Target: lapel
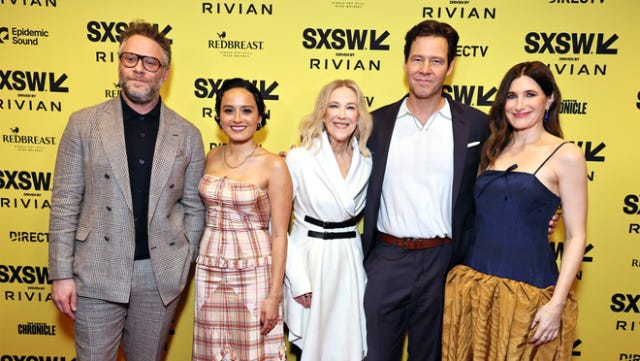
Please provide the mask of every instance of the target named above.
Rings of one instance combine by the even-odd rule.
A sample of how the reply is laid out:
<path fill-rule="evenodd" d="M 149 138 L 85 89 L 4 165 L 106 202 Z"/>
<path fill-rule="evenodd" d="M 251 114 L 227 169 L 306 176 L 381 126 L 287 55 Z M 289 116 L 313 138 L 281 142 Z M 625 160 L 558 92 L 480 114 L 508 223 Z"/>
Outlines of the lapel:
<path fill-rule="evenodd" d="M 149 198 L 148 219 L 151 221 L 162 192 L 167 182 L 173 168 L 173 164 L 176 158 L 182 150 L 179 148 L 181 133 L 175 118 L 167 107 L 162 103 L 161 107 L 159 128 L 154 151 L 149 193 Z"/>
<path fill-rule="evenodd" d="M 464 109 L 456 102 L 452 100 L 450 96 L 444 94 L 450 106 L 452 117 L 454 150 L 454 167 L 453 178 L 452 201 L 452 209 L 455 209 L 455 205 L 458 197 L 462 181 L 462 177 L 464 172 L 465 157 L 466 157 L 469 128 L 469 124 L 464 117 Z"/>
<path fill-rule="evenodd" d="M 377 138 L 376 142 L 372 150 L 373 156 L 373 166 L 370 185 L 378 196 L 381 195 L 382 188 L 382 184 L 384 177 L 390 144 L 398 112 L 402 102 L 407 96 L 404 97 L 404 98 L 385 109 L 387 111 L 382 114 L 380 118 L 375 121 L 374 126 L 379 128 L 375 130 Z"/>
<path fill-rule="evenodd" d="M 105 103 L 103 111 L 97 115 L 97 125 L 99 130 L 99 134 L 105 153 L 105 157 L 107 158 L 112 170 L 112 175 L 116 180 L 123 194 L 129 209 L 133 211 L 132 203 L 125 141 L 124 138 L 124 126 L 122 120 L 122 110 L 120 97 L 116 97 Z"/>

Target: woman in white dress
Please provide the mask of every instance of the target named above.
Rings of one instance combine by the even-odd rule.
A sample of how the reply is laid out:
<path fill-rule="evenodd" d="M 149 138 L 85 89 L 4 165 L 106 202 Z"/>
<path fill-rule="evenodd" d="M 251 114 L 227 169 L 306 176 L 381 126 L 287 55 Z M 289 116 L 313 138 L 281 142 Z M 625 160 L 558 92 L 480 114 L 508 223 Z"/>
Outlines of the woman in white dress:
<path fill-rule="evenodd" d="M 371 131 L 372 123 L 362 92 L 353 80 L 336 80 L 323 87 L 316 101 L 314 111 L 302 121 L 300 128 L 302 146 L 289 151 L 286 158 L 294 186 L 293 226 L 289 236 L 285 283 L 285 321 L 289 329 L 289 341 L 302 349 L 302 360 L 325 361 L 358 361 L 363 359 L 367 351 L 363 299 L 366 280 L 360 236 L 357 227 L 357 219 L 365 204 L 366 190 L 371 169 L 371 159 L 366 143 Z"/>

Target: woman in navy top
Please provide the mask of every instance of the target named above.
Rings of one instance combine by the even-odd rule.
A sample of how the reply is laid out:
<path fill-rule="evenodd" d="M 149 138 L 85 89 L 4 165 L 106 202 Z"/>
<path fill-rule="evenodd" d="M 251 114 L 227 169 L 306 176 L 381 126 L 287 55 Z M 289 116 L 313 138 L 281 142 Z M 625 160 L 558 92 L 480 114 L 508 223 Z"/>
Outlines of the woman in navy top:
<path fill-rule="evenodd" d="M 541 61 L 518 63 L 509 70 L 502 81 L 489 115 L 491 134 L 483 148 L 480 173 L 475 185 L 476 219 L 476 238 L 465 262 L 451 270 L 447 279 L 443 339 L 443 360 L 570 360 L 577 317 L 577 304 L 570 289 L 580 265 L 584 252 L 586 233 L 587 195 L 586 163 L 580 147 L 563 140 L 559 122 L 560 92 L 550 70 Z M 562 263 L 559 272 L 548 239 L 547 224 L 560 206 L 566 235 Z"/>

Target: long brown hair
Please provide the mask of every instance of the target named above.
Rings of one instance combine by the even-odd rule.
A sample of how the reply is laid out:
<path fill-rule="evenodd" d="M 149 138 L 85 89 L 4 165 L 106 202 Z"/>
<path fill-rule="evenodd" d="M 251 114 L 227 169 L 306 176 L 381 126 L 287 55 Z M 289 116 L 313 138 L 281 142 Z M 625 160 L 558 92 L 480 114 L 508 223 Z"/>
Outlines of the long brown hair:
<path fill-rule="evenodd" d="M 554 98 L 548 111 L 548 118 L 543 123 L 544 129 L 548 132 L 554 135 L 562 138 L 563 136 L 559 120 L 559 116 L 561 100 L 561 94 L 553 75 L 547 66 L 541 62 L 536 61 L 518 63 L 510 69 L 503 78 L 494 101 L 488 115 L 490 129 L 491 133 L 483 147 L 480 164 L 480 170 L 484 170 L 491 166 L 510 141 L 513 134 L 513 128 L 508 121 L 505 111 L 505 106 L 509 89 L 513 80 L 526 75 L 534 80 L 540 87 L 547 97 L 553 96 Z"/>

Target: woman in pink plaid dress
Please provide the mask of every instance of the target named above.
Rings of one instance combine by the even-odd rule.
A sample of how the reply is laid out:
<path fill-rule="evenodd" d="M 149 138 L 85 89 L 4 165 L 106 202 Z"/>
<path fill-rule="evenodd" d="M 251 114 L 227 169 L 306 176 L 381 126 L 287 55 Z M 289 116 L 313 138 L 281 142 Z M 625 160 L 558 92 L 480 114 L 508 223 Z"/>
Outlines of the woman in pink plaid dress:
<path fill-rule="evenodd" d="M 242 360 L 286 360 L 282 318 L 283 279 L 286 259 L 287 233 L 292 201 L 292 185 L 288 170 L 283 159 L 259 146 L 253 136 L 265 123 L 268 117 L 262 96 L 253 84 L 243 79 L 235 78 L 224 81 L 216 95 L 216 120 L 228 138 L 228 144 L 212 149 L 207 156 L 205 172 L 199 187 L 201 196 L 207 208 L 206 227 L 201 241 L 195 276 L 196 290 L 192 360 Z"/>

